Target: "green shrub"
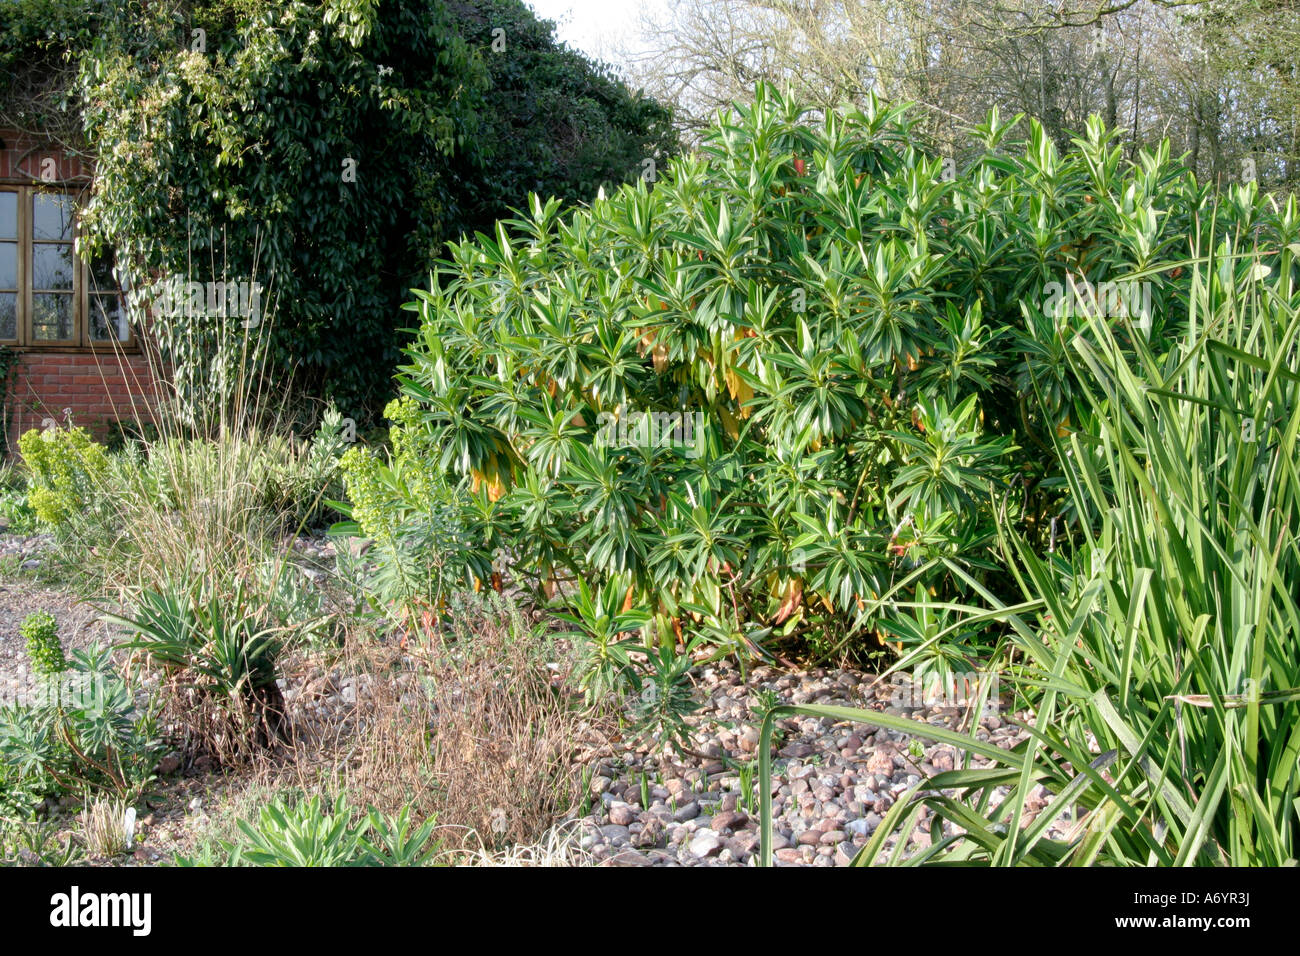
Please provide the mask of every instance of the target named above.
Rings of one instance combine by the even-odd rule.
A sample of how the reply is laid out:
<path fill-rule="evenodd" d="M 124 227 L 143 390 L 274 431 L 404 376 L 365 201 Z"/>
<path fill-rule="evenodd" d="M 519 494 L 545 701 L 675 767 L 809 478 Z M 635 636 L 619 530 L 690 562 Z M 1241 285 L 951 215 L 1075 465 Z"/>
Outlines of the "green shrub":
<path fill-rule="evenodd" d="M 174 372 L 183 417 L 198 422 L 229 394 L 227 372 L 243 350 L 263 351 L 280 381 L 306 394 L 334 396 L 359 420 L 367 419 L 387 398 L 398 346 L 397 307 L 446 239 L 487 225 L 518 201 L 520 186 L 575 199 L 594 195 L 599 180 L 628 181 L 673 144 L 667 112 L 562 45 L 520 0 L 484 0 L 471 4 L 410 0 L 259 3 L 233 0 L 188 4 L 179 20 L 172 10 L 82 3 L 62 36 L 47 32 L 48 2 L 8 3 L 25 26 L 0 46 L 7 68 L 74 106 L 42 119 L 66 124 L 73 115 L 99 171 L 81 221 L 87 241 L 114 250 L 131 277 L 178 276 L 201 283 L 261 280 L 276 311 L 276 323 L 214 322 L 210 309 L 155 310 L 153 334 Z M 193 30 L 205 31 L 206 51 L 195 51 Z M 197 272 L 218 257 L 228 270 Z M 169 131 L 148 144 L 142 129 Z M 39 67 L 48 57 L 61 64 L 54 73 Z M 146 295 L 145 282 L 135 281 L 132 295 Z"/>
<path fill-rule="evenodd" d="M 998 527 L 1011 525 L 1041 548 L 1078 530 L 1054 441 L 1095 416 L 1068 347 L 1102 311 L 1128 356 L 1140 341 L 1159 353 L 1187 330 L 1190 241 L 1252 229 L 1271 251 L 1282 230 L 1264 198 L 1247 189 L 1209 216 L 1211 198 L 1162 148 L 1126 164 L 1114 136 L 1095 122 L 1064 156 L 1035 123 L 1018 151 L 996 114 L 977 132 L 983 151 L 949 180 L 913 138 L 905 110 L 880 107 L 815 116 L 802 104 L 763 88 L 753 105 L 718 121 L 696 156 L 674 162 L 651 189 L 644 181 L 577 211 L 532 198 L 527 215 L 457 245 L 428 290 L 417 290 L 420 333 L 398 378 L 407 401 L 392 440 L 414 449 L 422 482 L 444 475 L 460 489 L 470 573 L 486 582 L 493 557 L 507 556 L 521 583 L 571 602 L 575 576 L 600 586 L 627 577 L 627 604 L 647 614 L 646 639 L 675 642 L 686 631 L 747 656 L 783 645 L 817 657 L 868 656 L 888 637 L 885 625 L 919 588 L 938 602 L 970 603 L 986 589 L 1007 597 L 1016 589 L 997 552 Z M 422 502 L 396 479 L 367 505 L 369 526 L 386 527 Z M 981 649 L 948 644 L 947 667 L 956 651 L 971 668 Z M 989 647 L 997 634 L 986 627 L 962 632 Z M 923 661 L 934 643 L 922 640 L 915 653 Z"/>
<path fill-rule="evenodd" d="M 14 464 L 5 462 L 0 464 L 0 491 L 13 492 L 25 491 L 27 482 L 22 468 Z"/>
<path fill-rule="evenodd" d="M 105 619 L 128 629 L 132 636 L 126 648 L 139 649 L 164 675 L 165 706 L 173 720 L 186 729 L 186 745 L 237 762 L 285 737 L 287 730 L 285 703 L 278 686 L 278 661 L 295 632 L 273 618 L 273 601 L 255 579 L 223 578 L 204 574 L 204 567 L 186 566 L 157 589 L 145 588 L 135 599 L 133 608 L 126 615 L 104 614 Z"/>
<path fill-rule="evenodd" d="M 332 402 L 325 410 L 305 452 L 298 457 L 296 468 L 287 482 L 287 497 L 296 504 L 296 516 L 301 523 L 314 524 L 329 514 L 329 502 L 343 496 L 342 473 L 340 467 L 341 459 L 356 439 L 354 421 L 345 418 Z"/>
<path fill-rule="evenodd" d="M 411 427 L 419 414 L 414 402 L 406 398 L 389 403 L 384 414 L 398 426 L 392 430 L 392 448 L 387 463 L 373 449 L 358 447 L 349 449 L 339 461 L 352 522 L 338 526 L 338 531 L 354 531 L 375 541 L 366 558 L 370 566 L 366 575 L 367 597 L 378 609 L 405 624 L 441 610 L 450 591 L 471 581 L 470 568 L 475 568 L 480 580 L 490 578 L 492 569 L 469 539 L 461 513 L 468 503 L 437 468 L 430 465 L 430 450 L 419 441 L 419 432 Z"/>
<path fill-rule="evenodd" d="M 104 445 L 110 454 L 118 453 L 132 446 L 143 447 L 157 441 L 160 435 L 157 423 L 150 421 L 137 421 L 124 419 L 109 421 Z"/>
<path fill-rule="evenodd" d="M 335 617 L 326 609 L 326 600 L 321 588 L 307 578 L 303 570 L 289 560 L 269 560 L 257 566 L 253 577 L 260 594 L 265 595 L 268 618 L 290 635 L 286 643 L 302 642 L 315 647 L 323 646 L 335 638 L 337 630 Z"/>
<path fill-rule="evenodd" d="M 645 645 L 628 635 L 646 625 L 647 615 L 644 611 L 625 607 L 629 584 L 627 580 L 616 577 L 593 590 L 585 579 L 578 579 L 576 591 L 571 600 L 572 611 L 560 614 L 561 619 L 575 625 L 576 629 L 567 633 L 581 650 L 575 676 L 589 703 L 640 688 L 639 654 L 646 650 Z"/>
<path fill-rule="evenodd" d="M 39 520 L 47 526 L 59 529 L 90 507 L 96 498 L 100 483 L 109 466 L 106 449 L 93 441 L 85 430 L 79 426 L 65 427 L 55 426 L 44 429 L 31 429 L 19 438 L 19 447 L 23 460 L 29 471 L 28 502 Z"/>
<path fill-rule="evenodd" d="M 2 529 L 4 533 L 25 535 L 34 533 L 40 529 L 40 523 L 28 500 L 26 489 L 7 489 L 0 490 L 0 517 L 5 523 Z"/>
<path fill-rule="evenodd" d="M 140 447 L 140 455 L 125 455 L 122 460 L 138 464 L 139 474 L 126 477 L 147 504 L 170 510 L 198 507 L 227 512 L 238 509 L 261 522 L 267 530 L 296 530 L 299 526 L 319 523 L 328 511 L 327 501 L 338 497 L 342 489 L 339 461 L 350 442 L 352 426 L 332 404 L 326 409 L 312 437 L 305 441 L 274 427 L 223 429 L 212 439 L 170 435 Z"/>
<path fill-rule="evenodd" d="M 0 468 L 0 518 L 3 522 L 0 532 L 14 534 L 31 534 L 39 530 L 40 525 L 27 499 L 27 479 L 21 467 L 4 463 Z"/>
<path fill-rule="evenodd" d="M 61 822 L 56 819 L 40 819 L 26 811 L 21 817 L 14 817 L 4 812 L 3 800 L 4 796 L 3 783 L 0 779 L 0 866 L 17 866 L 22 865 L 64 867 L 74 864 L 82 854 L 81 849 L 70 833 L 60 841 Z"/>
<path fill-rule="evenodd" d="M 261 811 L 256 822 L 238 821 L 240 837 L 233 841 L 221 841 L 219 851 L 225 854 L 224 865 L 315 867 L 350 866 L 430 866 L 441 846 L 432 836 L 437 822 L 432 818 L 414 828 L 407 808 L 392 817 L 371 809 L 354 822 L 354 814 L 345 797 L 340 796 L 332 805 L 323 805 L 319 797 L 295 802 L 279 795 Z M 195 865 L 196 860 L 181 858 L 181 865 Z M 215 862 L 211 855 L 205 863 Z"/>
<path fill-rule="evenodd" d="M 27 616 L 20 625 L 19 631 L 26 643 L 27 655 L 36 674 L 47 677 L 57 675 L 66 670 L 68 666 L 58 634 L 58 623 L 55 617 L 47 611 L 38 611 Z"/>
<path fill-rule="evenodd" d="M 152 706 L 137 704 L 135 687 L 112 664 L 110 650 L 97 646 L 73 653 L 66 670 L 46 678 L 36 702 L 0 707 L 0 759 L 11 785 L 38 796 L 73 794 L 106 789 L 122 796 L 136 796 L 151 779 L 160 748 Z"/>
<path fill-rule="evenodd" d="M 78 475 L 78 498 L 91 504 L 77 509 L 62 505 L 52 562 L 91 593 L 107 588 L 161 587 L 177 568 L 192 565 L 208 576 L 250 578 L 287 536 L 324 525 L 333 498 L 340 496 L 343 482 L 338 460 L 352 437 L 353 425 L 330 406 L 309 440 L 292 435 L 286 422 L 265 410 L 251 409 L 231 415 L 232 421 L 207 437 L 196 437 L 173 422 L 164 421 L 162 437 L 150 442 L 129 442 L 118 452 L 107 456 L 97 447 L 85 457 L 96 464 Z M 24 438 L 39 465 L 58 455 L 69 458 L 57 440 L 52 452 L 39 433 Z"/>
<path fill-rule="evenodd" d="M 625 607 L 630 586 L 627 579 L 615 577 L 593 592 L 585 580 L 579 578 L 569 611 L 559 613 L 559 618 L 575 627 L 561 634 L 578 648 L 574 675 L 589 704 L 631 697 L 631 719 L 636 733 L 653 735 L 655 750 L 671 744 L 680 748 L 687 744 L 691 728 L 684 719 L 699 709 L 688 673 L 693 664 L 693 655 L 703 642 L 700 636 L 688 641 L 679 655 L 675 641 L 666 638 L 656 647 L 648 647 L 633 634 L 648 624 L 646 612 Z"/>
<path fill-rule="evenodd" d="M 133 636 L 127 647 L 143 651 L 151 663 L 163 672 L 170 715 L 188 731 L 188 745 L 234 761 L 283 738 L 287 730 L 284 700 L 277 684 L 278 662 L 290 633 L 271 617 L 269 599 L 254 583 L 237 578 L 223 581 L 206 577 L 191 567 L 180 571 L 159 590 L 143 589 L 126 617 L 107 613 L 105 618 L 128 629 Z"/>

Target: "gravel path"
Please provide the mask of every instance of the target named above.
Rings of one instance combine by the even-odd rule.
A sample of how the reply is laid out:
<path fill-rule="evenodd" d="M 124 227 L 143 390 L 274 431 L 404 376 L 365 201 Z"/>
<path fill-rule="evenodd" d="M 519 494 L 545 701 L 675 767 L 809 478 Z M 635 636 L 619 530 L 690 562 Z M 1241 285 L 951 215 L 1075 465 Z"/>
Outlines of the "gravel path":
<path fill-rule="evenodd" d="M 873 686 L 873 675 L 838 669 L 790 673 L 759 667 L 744 681 L 734 667 L 716 667 L 699 673 L 698 693 L 708 701 L 693 722 L 701 728 L 694 741 L 697 755 L 677 763 L 635 750 L 597 763 L 590 781 L 594 811 L 581 819 L 581 846 L 603 865 L 753 865 L 759 850 L 757 768 L 759 693 L 771 693 L 782 703 L 836 704 L 889 712 L 960 730 L 967 717 L 964 707 L 916 707 L 904 681 Z M 777 722 L 780 737 L 774 765 L 775 858 L 778 865 L 846 866 L 867 842 L 896 797 L 921 780 L 960 765 L 962 756 L 951 748 L 863 724 L 797 716 Z M 993 713 L 981 718 L 977 737 L 1009 749 L 1025 738 L 1024 732 Z M 905 851 L 928 846 L 930 821 L 923 816 Z M 746 793 L 741 767 L 753 782 L 752 795 Z M 1030 801 L 1030 810 L 1042 809 L 1043 801 Z M 989 766 L 988 760 L 975 759 L 973 766 Z"/>
<path fill-rule="evenodd" d="M 97 641 L 106 642 L 111 639 L 108 626 L 100 620 L 99 611 L 70 593 L 45 586 L 29 579 L 0 579 L 0 705 L 29 700 L 35 688 L 29 671 L 25 643 L 19 632 L 22 621 L 31 613 L 42 610 L 52 613 L 58 621 L 65 654 L 84 648 Z M 0 539 L 0 555 L 16 555 L 35 569 L 43 539 L 4 535 Z"/>
<path fill-rule="evenodd" d="M 839 668 L 792 672 L 760 667 L 743 676 L 735 667 L 725 663 L 692 671 L 700 711 L 687 719 L 694 731 L 687 754 L 650 752 L 645 742 L 627 738 L 605 742 L 576 756 L 573 771 L 590 785 L 587 806 L 563 827 L 586 857 L 603 866 L 754 865 L 759 851 L 757 770 L 759 717 L 768 702 L 834 704 L 893 713 L 962 731 L 973 717 L 963 707 L 916 705 L 905 679 L 878 683 L 871 674 Z M 868 840 L 896 798 L 921 780 L 962 765 L 963 753 L 872 725 L 798 716 L 779 721 L 774 765 L 775 854 L 777 865 L 846 866 Z M 33 687 L 18 626 L 31 611 L 48 610 L 58 618 L 65 651 L 112 639 L 97 610 L 67 593 L 24 579 L 0 579 L 0 705 L 29 698 Z M 348 723 L 369 694 L 369 676 L 293 667 L 281 683 L 297 720 Z M 1005 748 L 1015 747 L 1026 735 L 1002 712 L 980 714 L 978 737 Z M 323 570 L 304 573 L 316 581 L 332 562 L 334 545 L 320 538 L 295 542 L 299 555 Z M 39 561 L 40 540 L 0 534 L 0 555 L 17 555 L 23 561 Z M 923 816 L 904 851 L 929 846 L 931 821 Z M 173 831 L 184 832 L 197 807 L 175 800 Z M 1028 820 L 1045 805 L 1044 794 L 1034 793 L 1027 804 Z M 157 849 L 140 850 L 138 863 L 160 859 Z M 1070 821 L 1057 820 L 1048 833 L 1057 837 Z M 176 779 L 177 792 L 189 793 L 191 781 Z M 976 757 L 969 766 L 990 765 Z M 159 830 L 168 813 L 158 812 Z"/>

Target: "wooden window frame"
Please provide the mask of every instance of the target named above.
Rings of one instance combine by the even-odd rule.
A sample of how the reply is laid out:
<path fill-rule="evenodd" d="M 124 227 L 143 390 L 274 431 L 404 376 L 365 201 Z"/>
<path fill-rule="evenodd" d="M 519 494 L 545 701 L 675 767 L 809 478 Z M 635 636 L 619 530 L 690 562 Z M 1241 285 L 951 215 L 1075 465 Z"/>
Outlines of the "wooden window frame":
<path fill-rule="evenodd" d="M 95 340 L 90 336 L 91 302 L 91 267 L 89 262 L 79 254 L 76 247 L 80 232 L 79 213 L 74 213 L 73 238 L 72 337 L 60 340 L 35 339 L 32 325 L 34 296 L 44 291 L 33 289 L 33 277 L 35 249 L 38 244 L 55 244 L 59 240 L 38 240 L 34 238 L 33 198 L 39 194 L 54 194 L 72 197 L 75 203 L 77 191 L 38 184 L 0 183 L 0 192 L 17 194 L 17 283 L 16 338 L 0 339 L 0 346 L 26 352 L 139 352 L 139 341 L 134 327 L 128 327 L 128 337 L 125 341 L 117 339 Z M 121 291 L 116 290 L 120 309 L 126 307 Z"/>

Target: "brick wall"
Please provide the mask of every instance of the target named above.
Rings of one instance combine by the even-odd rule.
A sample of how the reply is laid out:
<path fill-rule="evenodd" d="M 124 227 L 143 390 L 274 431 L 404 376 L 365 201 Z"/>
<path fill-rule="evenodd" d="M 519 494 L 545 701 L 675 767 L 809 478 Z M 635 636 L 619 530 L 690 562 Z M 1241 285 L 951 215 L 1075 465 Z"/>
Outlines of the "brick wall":
<path fill-rule="evenodd" d="M 56 183 L 67 186 L 76 183 L 89 184 L 91 178 L 89 164 L 62 148 L 34 139 L 26 134 L 8 129 L 0 129 L 0 181 L 19 182 L 29 184 L 40 182 Z"/>
<path fill-rule="evenodd" d="M 157 397 L 155 381 L 144 353 L 27 351 L 18 354 L 19 361 L 12 372 L 6 398 L 6 447 L 15 453 L 18 437 L 28 429 L 40 427 L 46 418 L 83 426 L 98 438 L 103 438 L 113 420 L 150 420 L 150 410 Z"/>

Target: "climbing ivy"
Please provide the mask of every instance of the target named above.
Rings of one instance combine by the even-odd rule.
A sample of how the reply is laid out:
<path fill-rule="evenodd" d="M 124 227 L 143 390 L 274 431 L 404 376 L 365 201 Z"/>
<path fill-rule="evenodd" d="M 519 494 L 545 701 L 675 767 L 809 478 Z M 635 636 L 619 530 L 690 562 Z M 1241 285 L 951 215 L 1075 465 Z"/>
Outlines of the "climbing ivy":
<path fill-rule="evenodd" d="M 92 40 L 76 33 L 68 53 L 80 63 L 77 93 L 84 111 L 84 133 L 99 172 L 84 218 L 88 251 L 113 250 L 138 299 L 155 302 L 159 277 L 195 283 L 200 291 L 161 313 L 156 329 L 166 356 L 190 374 L 194 396 L 225 387 L 222 376 L 247 347 L 265 346 L 267 365 L 282 382 L 290 370 L 300 390 L 330 397 L 360 421 L 384 404 L 402 343 L 400 306 L 451 238 L 486 229 L 529 189 L 570 199 L 591 199 L 598 181 L 627 182 L 672 150 L 667 111 L 629 92 L 599 68 L 557 44 L 550 29 L 516 0 L 496 0 L 471 6 L 422 0 L 290 0 L 282 3 L 230 0 L 122 7 L 81 0 L 84 17 L 95 24 Z M 263 288 L 259 316 L 232 308 L 228 288 L 255 281 Z"/>

